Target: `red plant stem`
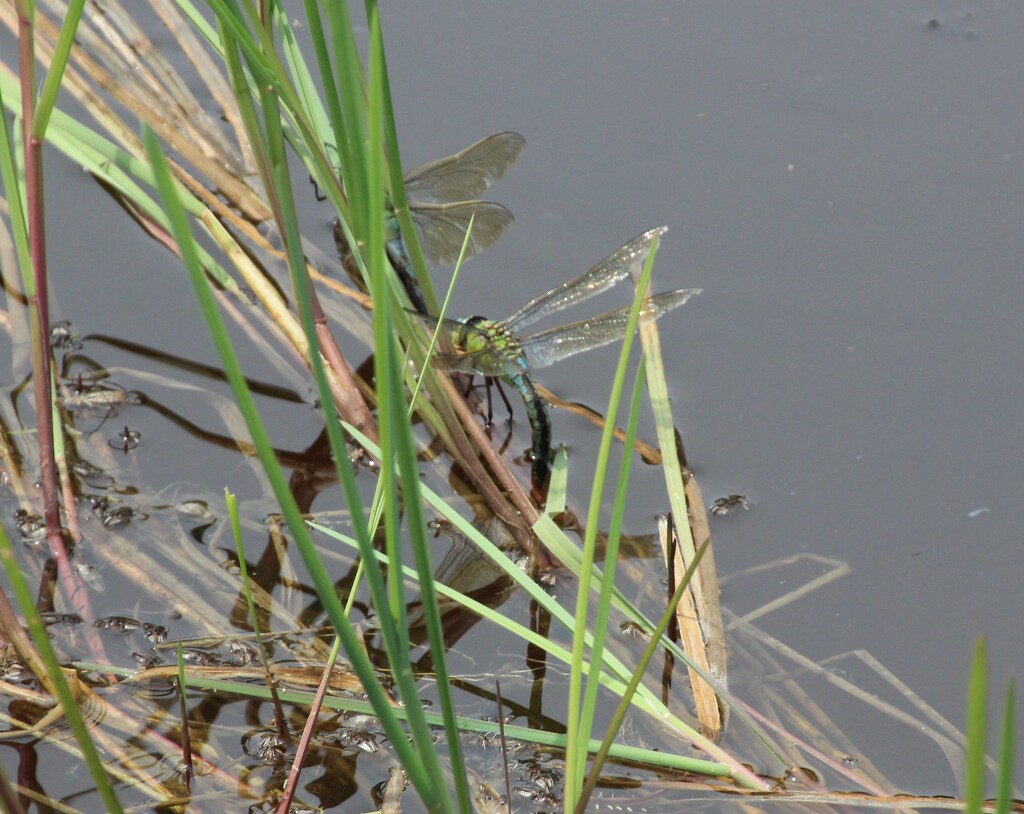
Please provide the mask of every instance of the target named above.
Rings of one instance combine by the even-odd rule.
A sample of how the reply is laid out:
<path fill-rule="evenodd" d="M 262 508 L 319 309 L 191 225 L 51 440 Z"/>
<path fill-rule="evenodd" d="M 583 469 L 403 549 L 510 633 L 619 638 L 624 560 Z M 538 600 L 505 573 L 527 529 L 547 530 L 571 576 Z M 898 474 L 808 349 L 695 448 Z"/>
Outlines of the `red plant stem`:
<path fill-rule="evenodd" d="M 278 814 L 287 814 L 290 810 L 304 760 L 308 752 L 309 747 L 335 663 L 334 651 L 328 660 L 318 686 L 308 717 L 298 744 L 284 792 L 277 810 Z"/>
<path fill-rule="evenodd" d="M 29 245 L 36 291 L 29 296 L 29 306 L 35 313 L 37 327 L 32 338 L 32 350 L 35 404 L 37 416 L 40 472 L 44 503 L 43 512 L 47 536 L 54 554 L 59 560 L 63 554 L 66 563 L 66 554 L 60 517 L 58 479 L 53 447 L 52 397 L 50 388 L 49 327 L 42 156 L 42 143 L 32 132 L 35 108 L 33 29 L 29 18 L 20 19 L 20 64 L 22 83 L 22 124 L 24 141 Z"/>
<path fill-rule="evenodd" d="M 29 246 L 35 281 L 35 292 L 29 296 L 29 306 L 35 313 L 38 327 L 32 340 L 35 403 L 37 415 L 41 476 L 44 499 L 44 517 L 48 536 L 52 548 L 58 539 L 63 548 L 63 534 L 57 497 L 57 474 L 52 443 L 52 415 L 49 373 L 49 348 L 48 291 L 46 285 L 46 265 L 42 161 L 41 143 L 32 133 L 35 108 L 35 77 L 32 20 L 23 15 L 19 21 L 19 50 L 22 92 L 22 121 L 25 161 Z"/>
<path fill-rule="evenodd" d="M 23 12 L 19 17 L 19 65 L 21 73 L 22 123 L 25 154 L 26 194 L 28 221 L 29 248 L 32 261 L 35 290 L 28 298 L 31 315 L 34 388 L 44 518 L 47 537 L 68 603 L 89 623 L 93 619 L 84 586 L 71 569 L 60 516 L 59 481 L 54 451 L 54 430 L 50 370 L 49 323 L 42 153 L 42 141 L 33 131 L 35 108 L 35 62 L 32 18 Z M 90 636 L 94 656 L 99 660 L 103 650 L 95 650 L 99 637 Z"/>
<path fill-rule="evenodd" d="M 340 351 L 328 326 L 326 318 L 312 285 L 309 286 L 313 318 L 319 349 L 328 365 L 335 375 L 339 386 L 332 386 L 332 395 L 341 416 L 374 442 L 379 444 L 379 436 L 376 423 L 366 403 L 361 394 L 352 372 Z M 315 347 L 311 352 L 317 352 Z"/>
<path fill-rule="evenodd" d="M 178 696 L 180 713 L 181 733 L 181 745 L 186 793 L 191 796 L 191 781 L 195 774 L 192 752 L 191 737 L 185 698 L 185 689 L 180 680 L 179 673 L 178 688 Z M 180 641 L 179 643 L 179 656 L 180 654 Z"/>
<path fill-rule="evenodd" d="M 64 549 L 63 531 L 60 516 L 58 477 L 53 445 L 52 396 L 50 388 L 50 376 L 48 300 L 42 191 L 41 143 L 33 138 L 27 142 L 26 176 L 29 223 L 29 237 L 36 291 L 29 299 L 29 306 L 35 311 L 37 328 L 32 338 L 33 348 L 32 354 L 41 482 L 44 502 L 43 513 L 48 538 L 55 555 L 59 557 L 58 549 Z"/>

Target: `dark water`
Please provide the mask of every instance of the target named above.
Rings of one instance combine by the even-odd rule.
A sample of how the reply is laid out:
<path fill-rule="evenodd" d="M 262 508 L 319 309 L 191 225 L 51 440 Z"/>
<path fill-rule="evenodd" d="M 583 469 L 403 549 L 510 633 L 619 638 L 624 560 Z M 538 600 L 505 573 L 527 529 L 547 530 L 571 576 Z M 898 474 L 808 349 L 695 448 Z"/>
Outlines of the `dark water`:
<path fill-rule="evenodd" d="M 707 496 L 746 493 L 754 506 L 713 524 L 718 568 L 725 574 L 793 553 L 812 552 L 848 561 L 853 574 L 761 621 L 771 631 L 815 659 L 864 647 L 950 720 L 961 722 L 967 665 L 975 636 L 989 637 L 994 683 L 1024 674 L 1024 634 L 1020 625 L 1022 402 L 1020 330 L 1024 152 L 1021 148 L 1024 8 L 1017 4 L 866 3 L 830 4 L 785 2 L 768 4 L 528 4 L 471 6 L 455 3 L 404 6 L 384 18 L 406 164 L 442 155 L 490 131 L 511 127 L 527 135 L 527 151 L 493 194 L 513 209 L 518 221 L 499 246 L 466 268 L 458 296 L 459 311 L 485 310 L 507 299 L 510 305 L 581 269 L 647 226 L 669 224 L 655 270 L 659 287 L 701 286 L 705 294 L 661 322 L 675 400 L 692 465 Z M 607 398 L 602 372 L 616 358 L 610 350 L 581 357 L 540 377 L 558 392 L 599 405 Z M 881 725 L 864 737 L 900 745 L 889 759 L 917 766 L 907 784 L 935 789 L 950 778 L 942 759 L 899 728 Z M 638 516 L 665 508 L 660 491 L 643 489 L 636 496 Z M 556 437 L 590 438 L 570 420 L 556 416 Z M 727 585 L 722 603 L 747 609 L 750 596 L 732 596 Z M 789 589 L 768 579 L 761 600 Z"/>
<path fill-rule="evenodd" d="M 1009 4 L 872 3 L 825 5 L 815 3 L 587 5 L 430 3 L 385 8 L 384 31 L 406 166 L 449 154 L 490 132 L 514 128 L 529 139 L 519 163 L 492 195 L 515 211 L 517 223 L 499 245 L 467 266 L 453 304 L 456 311 L 502 317 L 534 294 L 583 269 L 647 227 L 669 224 L 656 267 L 656 288 L 703 287 L 704 294 L 660 323 L 675 405 L 691 464 L 708 499 L 736 492 L 749 496 L 751 509 L 713 520 L 716 561 L 723 576 L 794 554 L 812 553 L 849 562 L 853 573 L 757 622 L 814 660 L 864 648 L 949 720 L 960 725 L 968 660 L 975 636 L 988 635 L 995 683 L 1024 674 L 1024 635 L 1019 624 L 1021 415 L 1020 338 L 1021 191 L 1024 187 L 1024 153 L 1021 149 L 1024 8 Z M 158 251 L 81 172 L 49 163 L 60 193 L 49 195 L 56 316 L 74 320 L 77 332 L 114 334 L 210 364 L 215 358 L 176 260 Z M 154 411 L 132 410 L 131 425 L 143 433 L 137 480 L 153 487 L 203 477 L 196 489 L 258 492 L 249 469 L 231 452 L 183 443 L 188 436 Z M 860 749 L 908 791 L 957 793 L 951 773 L 937 748 L 838 694 L 823 694 L 822 702 Z M 614 348 L 547 370 L 538 378 L 560 395 L 603 406 Z M 809 570 L 793 568 L 724 585 L 724 608 L 741 614 L 797 586 Z M 316 412 L 267 400 L 278 446 L 300 449 L 313 440 Z M 580 497 L 596 434 L 571 417 L 555 413 L 555 440 L 569 443 Z M 630 522 L 640 532 L 667 506 L 656 477 L 641 471 Z M 147 385 L 147 392 L 205 426 L 220 426 L 208 403 L 182 390 Z M 896 701 L 858 663 L 838 663 L 855 682 Z M 104 348 L 103 365 L 143 366 L 136 356 Z M 754 671 L 740 661 L 734 683 L 741 689 Z M 146 385 L 123 370 L 118 379 L 128 389 Z M 247 369 L 263 370 L 254 349 Z"/>

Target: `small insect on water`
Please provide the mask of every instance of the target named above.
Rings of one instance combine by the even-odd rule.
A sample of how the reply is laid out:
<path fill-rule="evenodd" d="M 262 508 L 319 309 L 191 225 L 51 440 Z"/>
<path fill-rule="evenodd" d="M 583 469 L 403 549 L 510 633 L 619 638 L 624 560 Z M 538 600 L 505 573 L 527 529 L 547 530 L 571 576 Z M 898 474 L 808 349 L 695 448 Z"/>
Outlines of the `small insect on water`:
<path fill-rule="evenodd" d="M 138 447 L 141 437 L 140 431 L 130 429 L 126 424 L 123 430 L 113 439 L 109 440 L 109 444 L 113 449 L 118 449 L 125 453 Z"/>
<path fill-rule="evenodd" d="M 750 506 L 749 501 L 746 496 L 738 494 L 732 494 L 717 499 L 710 505 L 710 512 L 714 515 L 719 516 L 728 514 L 740 510 L 749 510 Z"/>
<path fill-rule="evenodd" d="M 60 321 L 51 326 L 50 337 L 51 348 L 63 350 L 75 350 L 81 347 L 81 343 L 77 342 L 78 337 L 72 331 L 72 325 L 70 321 Z"/>

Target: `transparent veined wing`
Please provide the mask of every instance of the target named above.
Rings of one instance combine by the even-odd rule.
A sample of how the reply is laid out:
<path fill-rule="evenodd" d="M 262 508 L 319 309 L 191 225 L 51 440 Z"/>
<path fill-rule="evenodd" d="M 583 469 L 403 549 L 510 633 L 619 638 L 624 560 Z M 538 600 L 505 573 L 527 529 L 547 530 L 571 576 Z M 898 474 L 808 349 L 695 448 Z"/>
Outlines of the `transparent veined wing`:
<path fill-rule="evenodd" d="M 472 216 L 473 224 L 465 257 L 471 257 L 493 244 L 514 220 L 512 213 L 501 204 L 485 201 L 463 201 L 458 203 L 436 204 L 410 203 L 413 224 L 425 255 L 434 262 L 443 265 L 450 265 L 456 263 Z"/>
<path fill-rule="evenodd" d="M 513 132 L 501 132 L 486 137 L 454 155 L 414 167 L 405 174 L 406 193 L 409 199 L 438 203 L 468 201 L 478 197 L 493 183 L 500 179 L 514 163 L 525 145 L 525 137 Z"/>
<path fill-rule="evenodd" d="M 506 325 L 511 332 L 517 334 L 525 327 L 548 315 L 603 292 L 629 276 L 639 277 L 654 241 L 668 230 L 667 225 L 647 231 L 627 243 L 580 275 L 543 294 L 526 304 L 506 321 Z"/>
<path fill-rule="evenodd" d="M 623 306 L 591 318 L 539 332 L 521 340 L 519 344 L 531 368 L 539 368 L 547 366 L 581 352 L 587 351 L 622 339 L 626 332 L 631 306 Z M 681 305 L 700 293 L 702 289 L 682 289 L 657 295 L 649 299 L 641 313 L 641 318 L 656 318 Z"/>

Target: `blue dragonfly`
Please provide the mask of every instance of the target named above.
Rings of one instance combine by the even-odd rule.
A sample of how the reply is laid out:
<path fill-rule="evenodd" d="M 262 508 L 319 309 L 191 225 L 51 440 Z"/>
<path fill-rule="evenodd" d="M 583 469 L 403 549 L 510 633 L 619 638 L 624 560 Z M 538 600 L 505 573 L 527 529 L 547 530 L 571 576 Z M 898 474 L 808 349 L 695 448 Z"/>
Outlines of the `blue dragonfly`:
<path fill-rule="evenodd" d="M 537 297 L 503 321 L 493 321 L 480 316 L 441 320 L 425 315 L 414 315 L 428 331 L 442 330 L 447 337 L 449 347 L 432 357 L 433 364 L 442 370 L 480 376 L 509 383 L 523 397 L 532 431 L 531 474 L 534 488 L 541 495 L 545 491 L 550 469 L 551 425 L 546 406 L 532 380 L 532 370 L 550 365 L 574 355 L 622 339 L 627 331 L 630 306 L 623 306 L 593 317 L 545 330 L 523 337 L 521 329 L 549 315 L 601 293 L 628 277 L 638 279 L 654 240 L 668 230 L 665 226 L 648 231 L 628 242 L 584 273 Z M 657 318 L 699 294 L 701 289 L 681 289 L 654 296 L 646 300 L 641 311 L 642 318 Z"/>
<path fill-rule="evenodd" d="M 466 251 L 467 259 L 495 243 L 514 219 L 511 212 L 501 204 L 477 199 L 489 186 L 501 178 L 517 159 L 525 144 L 523 136 L 513 132 L 501 132 L 486 137 L 453 155 L 414 167 L 405 174 L 404 180 L 412 221 L 425 256 L 432 262 L 442 265 L 450 265 L 456 262 L 471 221 L 472 226 Z M 388 258 L 399 275 L 414 307 L 422 314 L 427 310 L 395 215 L 389 206 L 385 227 Z M 334 227 L 335 242 L 342 257 L 349 255 L 347 242 L 338 222 Z"/>

